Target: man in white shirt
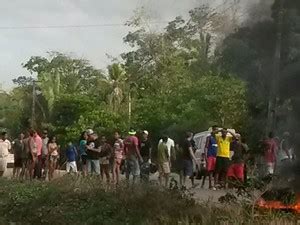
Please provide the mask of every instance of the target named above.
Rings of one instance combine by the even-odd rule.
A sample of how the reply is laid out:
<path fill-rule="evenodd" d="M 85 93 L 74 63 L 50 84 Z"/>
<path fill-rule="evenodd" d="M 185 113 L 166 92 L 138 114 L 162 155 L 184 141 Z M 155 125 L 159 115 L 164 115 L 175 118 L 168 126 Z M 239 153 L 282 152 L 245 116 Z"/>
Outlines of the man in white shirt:
<path fill-rule="evenodd" d="M 7 138 L 7 134 L 6 132 L 2 132 L 1 134 L 0 143 L 0 177 L 2 177 L 7 168 L 7 158 L 9 154 L 9 152 L 11 148 L 11 144 L 9 140 Z"/>
<path fill-rule="evenodd" d="M 170 159 L 174 159 L 175 155 L 174 153 L 175 151 L 175 143 L 173 139 L 172 141 L 172 139 L 168 137 L 166 144 L 167 145 L 169 157 Z M 161 139 L 160 138 L 159 143 L 158 145 L 164 141 Z"/>

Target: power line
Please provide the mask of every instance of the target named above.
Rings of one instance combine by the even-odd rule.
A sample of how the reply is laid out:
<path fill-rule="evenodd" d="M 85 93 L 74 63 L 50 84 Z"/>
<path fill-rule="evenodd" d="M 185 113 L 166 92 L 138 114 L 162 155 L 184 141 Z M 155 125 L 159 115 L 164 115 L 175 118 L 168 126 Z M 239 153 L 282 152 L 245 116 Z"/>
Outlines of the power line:
<path fill-rule="evenodd" d="M 124 26 L 128 26 L 124 23 L 104 23 L 102 24 L 91 24 L 73 25 L 50 25 L 32 26 L 0 26 L 0 30 L 13 30 L 32 29 L 65 29 L 80 28 L 78 29 L 84 28 L 88 28 L 107 27 L 111 27 Z M 149 24 L 166 24 L 169 22 L 167 21 L 152 21 L 154 22 L 149 22 Z"/>

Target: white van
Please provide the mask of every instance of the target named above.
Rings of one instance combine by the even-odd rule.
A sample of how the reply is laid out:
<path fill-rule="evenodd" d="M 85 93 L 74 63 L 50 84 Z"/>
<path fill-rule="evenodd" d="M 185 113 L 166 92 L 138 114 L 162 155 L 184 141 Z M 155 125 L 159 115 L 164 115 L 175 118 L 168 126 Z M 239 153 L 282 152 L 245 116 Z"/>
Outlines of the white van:
<path fill-rule="evenodd" d="M 201 156 L 204 152 L 205 154 L 205 149 L 206 141 L 207 137 L 211 135 L 212 129 L 213 128 L 209 128 L 207 131 L 199 132 L 201 133 L 196 133 L 193 138 L 195 142 L 196 148 L 195 156 L 198 162 L 202 161 L 201 160 Z M 226 129 L 228 130 L 235 134 L 235 129 Z M 227 134 L 230 136 L 231 136 L 231 134 Z M 222 128 L 217 128 L 220 129 Z M 231 155 L 232 157 L 232 152 Z"/>

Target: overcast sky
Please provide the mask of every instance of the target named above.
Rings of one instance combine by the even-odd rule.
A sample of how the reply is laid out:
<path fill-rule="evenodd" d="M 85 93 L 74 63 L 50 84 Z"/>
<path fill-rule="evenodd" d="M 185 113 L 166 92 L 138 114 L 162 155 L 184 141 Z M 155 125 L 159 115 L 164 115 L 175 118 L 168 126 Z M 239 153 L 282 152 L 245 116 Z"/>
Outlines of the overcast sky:
<path fill-rule="evenodd" d="M 21 63 L 25 62 L 32 56 L 37 55 L 46 56 L 46 51 L 59 51 L 65 53 L 70 53 L 74 56 L 88 59 L 96 68 L 104 68 L 110 61 L 107 59 L 106 54 L 117 56 L 128 48 L 122 40 L 129 30 L 127 26 L 107 26 L 83 28 L 60 28 L 18 29 L 21 27 L 34 27 L 80 25 L 103 24 L 122 24 L 128 20 L 133 14 L 134 10 L 143 6 L 150 14 L 155 21 L 167 21 L 172 19 L 178 15 L 186 16 L 189 10 L 201 4 L 209 2 L 211 4 L 216 5 L 220 4 L 223 0 L 106 0 L 11 0 L 7 1 L 3 1 L 0 7 L 0 83 L 4 89 L 9 89 L 12 85 L 12 79 L 21 75 L 27 75 L 26 70 L 22 68 Z M 154 25 L 153 29 L 160 25 Z"/>

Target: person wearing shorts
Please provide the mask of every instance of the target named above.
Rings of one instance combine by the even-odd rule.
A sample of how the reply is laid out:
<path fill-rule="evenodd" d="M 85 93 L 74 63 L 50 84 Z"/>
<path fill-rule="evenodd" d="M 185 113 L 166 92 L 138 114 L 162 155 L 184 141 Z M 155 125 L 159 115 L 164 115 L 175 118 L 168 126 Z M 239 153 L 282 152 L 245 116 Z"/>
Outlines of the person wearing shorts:
<path fill-rule="evenodd" d="M 24 135 L 25 134 L 21 133 L 18 139 L 14 140 L 13 145 L 14 161 L 13 177 L 19 178 L 23 168 L 24 154 L 25 151 L 23 150 L 25 149 L 23 141 L 24 137 Z"/>
<path fill-rule="evenodd" d="M 11 147 L 10 142 L 6 141 L 7 140 L 7 136 L 6 132 L 2 132 L 1 134 L 0 143 L 0 177 L 2 177 L 7 168 L 7 159 L 9 152 L 9 151 Z"/>
<path fill-rule="evenodd" d="M 158 148 L 158 159 L 157 157 L 158 162 L 159 180 L 160 185 L 162 185 L 163 181 L 163 177 L 165 180 L 165 187 L 168 187 L 170 170 L 170 157 L 167 144 L 168 138 L 169 137 L 165 136 L 162 138 L 162 142 L 159 143 Z"/>
<path fill-rule="evenodd" d="M 150 176 L 150 169 L 151 159 L 152 149 L 151 142 L 149 138 L 149 132 L 146 130 L 144 130 L 142 134 L 142 139 L 140 143 L 139 150 L 140 148 L 140 153 L 143 159 L 143 163 L 140 166 L 140 170 L 141 174 L 140 175 L 141 181 L 145 182 L 149 182 Z"/>
<path fill-rule="evenodd" d="M 272 176 L 274 173 L 276 158 L 276 149 L 278 148 L 277 143 L 274 138 L 274 136 L 273 132 L 270 132 L 268 138 L 269 139 L 266 139 L 264 143 L 265 149 L 264 148 L 266 166 L 266 170 L 267 174 L 265 175 Z"/>
<path fill-rule="evenodd" d="M 220 183 L 221 187 L 225 187 L 226 185 L 226 178 L 227 172 L 230 162 L 230 145 L 233 139 L 233 136 L 235 139 L 235 135 L 231 132 L 226 129 L 222 129 L 221 131 L 221 135 L 220 135 L 216 133 L 220 132 L 219 130 L 212 132 L 216 134 L 216 139 L 218 146 L 217 156 L 216 160 L 215 177 L 215 188 Z M 228 134 L 229 132 L 231 135 L 230 137 Z"/>
<path fill-rule="evenodd" d="M 88 137 L 88 141 L 86 146 L 87 150 L 87 171 L 89 175 L 91 175 L 95 174 L 98 176 L 100 176 L 100 163 L 99 161 L 101 149 L 100 148 L 100 144 L 98 140 L 98 136 L 93 130 L 89 129 L 87 132 Z"/>
<path fill-rule="evenodd" d="M 211 189 L 215 189 L 215 188 L 212 184 L 213 174 L 215 170 L 216 166 L 216 161 L 218 146 L 216 139 L 215 133 L 212 133 L 217 130 L 217 126 L 213 126 L 211 135 L 207 137 L 206 141 L 205 150 L 206 168 L 207 173 L 209 177 L 209 188 Z M 204 186 L 205 178 L 205 177 L 203 178 L 202 187 Z"/>
<path fill-rule="evenodd" d="M 48 177 L 48 162 L 49 164 L 48 157 L 48 142 L 49 144 L 48 131 L 46 130 L 44 130 L 42 136 L 42 163 L 43 177 L 47 179 Z"/>
<path fill-rule="evenodd" d="M 49 139 L 48 147 L 49 161 L 49 180 L 53 179 L 54 171 L 56 170 L 58 158 L 59 158 L 59 148 L 56 142 L 56 137 L 54 136 Z"/>
<path fill-rule="evenodd" d="M 244 184 L 244 166 L 245 168 L 244 159 L 246 154 L 248 150 L 246 145 L 241 142 L 241 137 L 237 135 L 236 138 L 235 144 L 232 150 L 233 150 L 234 154 L 232 157 L 231 165 L 229 167 L 227 172 L 227 176 L 229 184 L 230 187 L 234 186 L 238 187 Z"/>
<path fill-rule="evenodd" d="M 182 188 L 185 188 L 186 180 L 192 176 L 193 176 L 193 160 L 194 160 L 196 164 L 196 159 L 193 150 L 191 141 L 193 136 L 194 135 L 190 132 L 187 132 L 186 135 L 185 139 L 182 144 L 181 149 L 182 147 L 182 153 L 180 177 L 180 183 Z M 197 167 L 200 168 L 200 165 Z"/>
<path fill-rule="evenodd" d="M 87 150 L 86 148 L 88 136 L 86 131 L 82 132 L 79 143 L 79 152 L 81 163 L 82 168 L 82 172 L 83 176 L 86 176 L 87 174 Z"/>
<path fill-rule="evenodd" d="M 34 171 L 37 166 L 38 162 L 38 149 L 37 136 L 37 132 L 34 130 L 30 130 L 30 136 L 28 142 L 29 146 L 28 159 L 28 168 L 30 179 L 33 179 L 34 177 Z"/>
<path fill-rule="evenodd" d="M 77 166 L 76 162 L 77 152 L 75 147 L 70 141 L 66 150 L 66 159 L 67 157 L 66 170 L 68 174 L 69 172 L 70 174 L 71 168 L 73 173 L 77 173 Z"/>
<path fill-rule="evenodd" d="M 124 157 L 124 146 L 123 141 L 120 137 L 120 134 L 117 132 L 116 131 L 114 135 L 115 139 L 115 142 L 113 148 L 113 155 L 114 159 L 113 164 L 113 174 L 112 172 L 113 178 L 113 182 L 117 184 L 119 184 L 120 178 L 120 169 L 122 162 L 122 161 Z"/>
<path fill-rule="evenodd" d="M 134 135 L 136 135 L 136 131 L 134 129 L 130 129 L 129 134 L 128 132 L 129 136 L 124 140 L 124 149 L 126 160 L 126 179 L 129 180 L 131 174 L 133 177 L 133 183 L 135 183 L 137 179 L 138 176 L 140 176 L 140 171 L 139 160 L 142 164 L 143 160 L 142 157 L 140 153 L 139 147 L 139 143 L 138 138 Z"/>
<path fill-rule="evenodd" d="M 101 150 L 100 157 L 100 170 L 101 178 L 104 182 L 104 176 L 105 174 L 107 184 L 108 183 L 110 183 L 110 161 L 112 153 L 112 150 L 110 145 L 108 144 L 105 136 L 103 136 L 101 137 L 100 146 Z"/>

